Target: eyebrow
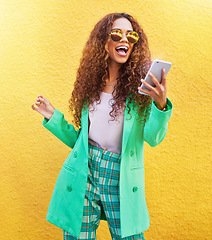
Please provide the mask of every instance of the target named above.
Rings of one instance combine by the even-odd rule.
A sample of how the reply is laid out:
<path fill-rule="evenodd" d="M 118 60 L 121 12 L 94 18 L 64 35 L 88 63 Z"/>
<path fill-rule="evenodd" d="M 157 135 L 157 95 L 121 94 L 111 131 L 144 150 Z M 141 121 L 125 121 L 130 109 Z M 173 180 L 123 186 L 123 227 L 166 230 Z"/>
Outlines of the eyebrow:
<path fill-rule="evenodd" d="M 122 29 L 118 28 L 114 28 L 111 30 L 118 30 L 122 31 Z M 127 30 L 127 32 L 132 32 L 134 30 Z"/>

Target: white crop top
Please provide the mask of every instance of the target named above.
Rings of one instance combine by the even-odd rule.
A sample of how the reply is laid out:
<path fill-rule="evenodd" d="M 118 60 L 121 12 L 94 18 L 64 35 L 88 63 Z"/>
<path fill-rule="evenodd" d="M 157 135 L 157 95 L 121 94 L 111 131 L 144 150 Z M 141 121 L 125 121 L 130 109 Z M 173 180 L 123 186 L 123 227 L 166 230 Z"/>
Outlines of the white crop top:
<path fill-rule="evenodd" d="M 109 114 L 112 109 L 112 105 L 113 99 L 112 94 L 101 92 L 100 97 L 101 102 L 102 103 L 98 104 L 95 102 L 91 105 L 89 107 L 89 118 L 90 122 L 88 138 L 92 140 L 99 144 L 102 148 L 115 153 L 121 153 L 122 139 L 123 132 L 124 112 L 124 107 L 121 112 L 120 110 L 119 116 L 116 120 L 112 120 L 111 116 Z"/>

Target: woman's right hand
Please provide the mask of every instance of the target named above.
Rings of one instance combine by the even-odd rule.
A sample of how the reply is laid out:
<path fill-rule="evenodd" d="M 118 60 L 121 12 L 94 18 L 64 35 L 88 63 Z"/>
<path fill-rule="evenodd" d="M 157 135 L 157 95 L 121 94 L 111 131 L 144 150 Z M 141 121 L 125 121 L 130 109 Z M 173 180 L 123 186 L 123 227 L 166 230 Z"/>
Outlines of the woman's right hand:
<path fill-rule="evenodd" d="M 50 119 L 52 116 L 55 110 L 55 109 L 51 103 L 50 103 L 48 99 L 44 98 L 42 95 L 38 95 L 37 99 L 36 100 L 35 105 L 33 104 L 31 105 L 32 109 L 38 112 L 44 116 L 45 118 Z M 34 106 L 36 105 L 37 107 Z"/>

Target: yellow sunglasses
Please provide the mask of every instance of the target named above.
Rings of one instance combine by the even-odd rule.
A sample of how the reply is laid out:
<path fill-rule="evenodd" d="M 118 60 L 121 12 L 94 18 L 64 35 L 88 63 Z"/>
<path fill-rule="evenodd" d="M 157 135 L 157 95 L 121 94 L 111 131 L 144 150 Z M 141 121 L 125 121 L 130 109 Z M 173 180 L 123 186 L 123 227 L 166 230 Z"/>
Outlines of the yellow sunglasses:
<path fill-rule="evenodd" d="M 121 30 L 119 29 L 113 29 L 110 34 L 111 41 L 112 39 L 114 42 L 118 42 L 123 38 L 123 34 Z M 127 39 L 129 43 L 134 44 L 138 41 L 139 37 L 137 32 L 133 31 L 131 31 L 127 33 L 126 36 Z"/>

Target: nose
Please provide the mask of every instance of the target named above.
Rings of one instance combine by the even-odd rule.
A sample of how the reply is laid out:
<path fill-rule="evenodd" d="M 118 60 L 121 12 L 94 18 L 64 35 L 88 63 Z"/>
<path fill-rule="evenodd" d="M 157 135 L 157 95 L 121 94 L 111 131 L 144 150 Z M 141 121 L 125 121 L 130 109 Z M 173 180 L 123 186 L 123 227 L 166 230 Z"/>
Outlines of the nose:
<path fill-rule="evenodd" d="M 128 34 L 124 33 L 123 32 L 121 42 L 124 41 L 128 42 L 127 35 Z"/>

